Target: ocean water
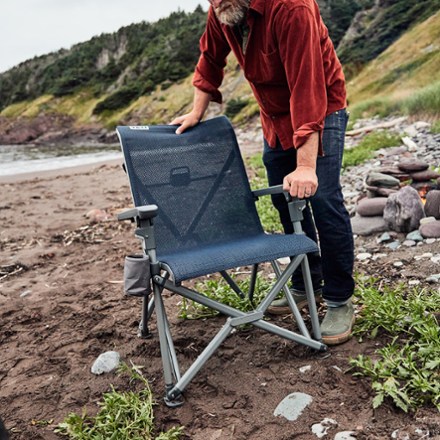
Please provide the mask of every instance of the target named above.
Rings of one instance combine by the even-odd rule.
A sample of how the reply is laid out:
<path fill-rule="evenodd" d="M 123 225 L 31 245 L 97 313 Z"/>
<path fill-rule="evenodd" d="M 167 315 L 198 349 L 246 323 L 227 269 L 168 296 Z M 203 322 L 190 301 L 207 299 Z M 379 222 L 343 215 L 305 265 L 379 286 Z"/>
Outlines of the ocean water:
<path fill-rule="evenodd" d="M 96 163 L 122 158 L 122 154 L 118 145 L 89 145 L 75 146 L 67 145 L 53 146 L 5 145 L 0 145 L 0 176 L 10 176 L 18 174 L 53 170 Z"/>

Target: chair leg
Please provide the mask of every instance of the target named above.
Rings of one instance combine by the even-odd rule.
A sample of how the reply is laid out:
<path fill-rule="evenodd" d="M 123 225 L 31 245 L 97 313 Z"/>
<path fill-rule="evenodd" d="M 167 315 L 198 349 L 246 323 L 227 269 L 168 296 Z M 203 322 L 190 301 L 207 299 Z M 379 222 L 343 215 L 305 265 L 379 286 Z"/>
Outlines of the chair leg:
<path fill-rule="evenodd" d="M 151 298 L 148 302 L 148 296 L 144 296 L 142 304 L 142 313 L 141 320 L 139 326 L 138 337 L 143 339 L 147 339 L 153 337 L 148 327 L 148 322 L 154 310 L 154 298 Z"/>
<path fill-rule="evenodd" d="M 310 335 L 302 317 L 298 308 L 287 285 L 288 284 L 284 284 L 283 289 L 285 295 L 291 310 L 292 310 L 295 320 L 302 335 L 310 339 Z M 278 262 L 276 261 L 272 261 L 272 266 L 276 275 L 279 280 L 282 272 Z"/>
<path fill-rule="evenodd" d="M 321 333 L 318 315 L 315 298 L 312 280 L 311 277 L 309 263 L 306 255 L 301 263 L 301 268 L 303 276 L 305 287 L 308 303 L 312 326 L 314 336 L 317 341 L 322 341 Z"/>
<path fill-rule="evenodd" d="M 178 399 L 173 399 L 173 401 L 169 401 L 168 396 L 169 391 L 174 388 L 174 381 L 176 374 L 179 370 L 177 365 L 173 365 L 177 361 L 169 327 L 165 309 L 161 294 L 162 288 L 156 284 L 153 284 L 157 323 L 157 328 L 159 336 L 159 340 L 163 367 L 165 386 L 166 391 L 165 398 L 165 403 L 169 406 L 180 406 L 184 402 Z"/>

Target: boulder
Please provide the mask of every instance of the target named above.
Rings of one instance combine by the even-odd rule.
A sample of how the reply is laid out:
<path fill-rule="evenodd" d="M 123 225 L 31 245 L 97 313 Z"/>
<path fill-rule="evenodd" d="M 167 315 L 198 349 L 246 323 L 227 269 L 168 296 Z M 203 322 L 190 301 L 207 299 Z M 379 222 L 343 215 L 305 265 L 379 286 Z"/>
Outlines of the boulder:
<path fill-rule="evenodd" d="M 410 175 L 413 180 L 417 182 L 421 182 L 428 181 L 434 179 L 440 178 L 440 174 L 433 170 L 428 169 L 423 171 L 412 173 Z"/>
<path fill-rule="evenodd" d="M 419 231 L 424 238 L 440 238 L 440 220 L 436 220 L 436 221 L 423 224 L 420 226 Z"/>
<path fill-rule="evenodd" d="M 351 222 L 353 233 L 357 235 L 366 236 L 376 233 L 385 231 L 388 228 L 382 216 L 366 217 L 362 217 L 359 215 L 354 216 L 356 217 L 351 218 Z"/>
<path fill-rule="evenodd" d="M 426 194 L 425 213 L 427 217 L 431 217 L 429 216 L 435 217 L 438 221 L 440 218 L 440 190 L 431 190 Z"/>
<path fill-rule="evenodd" d="M 424 161 L 413 158 L 409 159 L 407 159 L 402 161 L 398 163 L 398 167 L 401 171 L 406 172 L 412 173 L 414 172 L 423 171 L 429 168 L 429 164 Z"/>
<path fill-rule="evenodd" d="M 418 229 L 421 219 L 425 217 L 424 206 L 418 193 L 414 188 L 407 186 L 398 191 L 398 192 L 389 196 L 385 207 L 383 216 L 386 224 L 389 229 L 399 232 L 410 232 L 416 229 Z"/>
<path fill-rule="evenodd" d="M 380 187 L 391 188 L 399 187 L 400 181 L 396 178 L 387 174 L 374 172 L 370 172 L 367 176 L 366 180 L 366 184 L 370 186 Z"/>
<path fill-rule="evenodd" d="M 387 197 L 376 197 L 374 198 L 365 198 L 359 201 L 357 206 L 356 211 L 360 216 L 369 217 L 375 216 L 379 216 L 383 215 L 383 212 L 387 201 Z"/>

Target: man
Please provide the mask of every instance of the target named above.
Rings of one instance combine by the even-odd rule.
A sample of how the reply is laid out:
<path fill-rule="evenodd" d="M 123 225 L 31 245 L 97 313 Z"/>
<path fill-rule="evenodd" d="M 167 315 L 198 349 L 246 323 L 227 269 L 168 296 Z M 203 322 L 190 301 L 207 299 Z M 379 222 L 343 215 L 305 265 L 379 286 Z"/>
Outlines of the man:
<path fill-rule="evenodd" d="M 179 134 L 200 122 L 211 100 L 221 104 L 222 96 L 218 89 L 221 84 L 227 55 L 233 51 L 259 103 L 264 139 L 263 158 L 270 186 L 281 184 L 293 197 L 306 198 L 309 206 L 304 212 L 303 228 L 307 235 L 318 243 L 317 228 L 321 254 L 309 256 L 315 295 L 319 300 L 323 295 L 328 307 L 321 328 L 324 343 L 332 345 L 344 342 L 350 337 L 355 319 L 351 299 L 354 290 L 353 271 L 353 240 L 349 216 L 343 204 L 343 197 L 339 181 L 347 120 L 345 82 L 342 69 L 315 0 L 210 0 L 206 29 L 200 41 L 201 54 L 193 79 L 195 90 L 192 111 L 170 122 L 181 126 L 175 132 Z M 292 277 L 292 293 L 299 309 L 306 304 L 305 289 L 299 269 Z M 286 233 L 293 232 L 284 196 L 280 195 L 272 198 Z M 268 310 L 275 314 L 284 312 L 288 301 L 284 298 L 274 302 Z"/>

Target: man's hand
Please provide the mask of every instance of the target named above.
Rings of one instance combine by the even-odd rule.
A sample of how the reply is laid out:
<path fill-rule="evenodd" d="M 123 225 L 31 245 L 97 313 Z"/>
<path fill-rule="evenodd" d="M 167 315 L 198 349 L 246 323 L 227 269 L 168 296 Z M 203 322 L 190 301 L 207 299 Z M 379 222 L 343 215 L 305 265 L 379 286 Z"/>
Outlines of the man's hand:
<path fill-rule="evenodd" d="M 296 170 L 284 177 L 283 184 L 283 189 L 289 192 L 292 197 L 305 198 L 311 197 L 315 194 L 318 187 L 318 181 L 315 169 L 313 167 L 303 166 L 298 166 Z"/>
<path fill-rule="evenodd" d="M 202 90 L 195 88 L 194 91 L 194 99 L 192 111 L 184 115 L 178 117 L 171 121 L 170 125 L 181 125 L 176 129 L 176 134 L 180 134 L 189 128 L 196 126 L 200 121 L 203 117 L 208 106 L 212 98 L 210 94 L 202 91 Z"/>
<path fill-rule="evenodd" d="M 180 134 L 182 133 L 189 128 L 190 128 L 198 124 L 200 121 L 199 117 L 192 112 L 189 113 L 175 118 L 172 122 L 171 120 L 170 125 L 181 125 L 176 129 L 176 134 Z"/>

